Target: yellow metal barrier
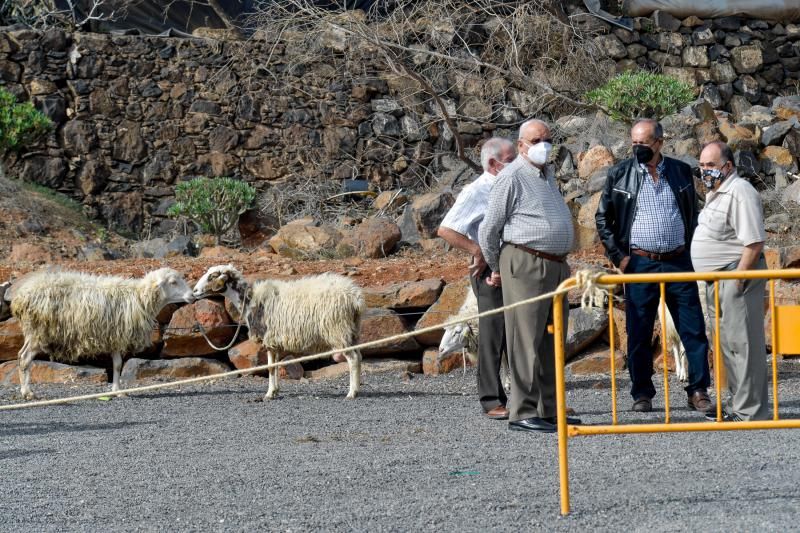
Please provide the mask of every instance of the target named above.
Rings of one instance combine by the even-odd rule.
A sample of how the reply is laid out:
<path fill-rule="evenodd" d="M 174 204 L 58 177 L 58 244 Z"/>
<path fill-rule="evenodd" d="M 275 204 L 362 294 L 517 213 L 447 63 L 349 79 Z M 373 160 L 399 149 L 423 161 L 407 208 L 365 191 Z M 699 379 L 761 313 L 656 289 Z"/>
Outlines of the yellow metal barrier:
<path fill-rule="evenodd" d="M 708 273 L 614 274 L 600 276 L 596 282 L 603 285 L 615 285 L 635 283 L 658 283 L 660 287 L 662 311 L 665 304 L 665 284 L 672 282 L 690 282 L 705 281 L 714 283 L 715 328 L 714 345 L 714 365 L 716 400 L 716 422 L 670 423 L 669 389 L 666 336 L 666 326 L 663 320 L 661 335 L 664 375 L 665 421 L 659 424 L 618 424 L 613 309 L 613 287 L 609 292 L 609 324 L 612 418 L 612 425 L 568 425 L 566 419 L 565 357 L 563 328 L 564 306 L 564 295 L 555 296 L 553 307 L 553 329 L 555 345 L 556 383 L 561 514 L 566 515 L 570 512 L 568 454 L 568 439 L 576 436 L 676 432 L 751 430 L 800 428 L 800 419 L 788 420 L 779 420 L 778 403 L 777 354 L 800 354 L 800 334 L 795 326 L 800 322 L 800 306 L 775 306 L 775 279 L 800 279 L 800 269 L 783 270 L 729 271 Z M 720 346 L 720 326 L 719 281 L 740 279 L 769 279 L 769 306 L 771 315 L 773 411 L 773 421 L 722 422 L 722 358 Z M 560 284 L 559 289 L 576 287 L 576 278 L 571 278 Z"/>

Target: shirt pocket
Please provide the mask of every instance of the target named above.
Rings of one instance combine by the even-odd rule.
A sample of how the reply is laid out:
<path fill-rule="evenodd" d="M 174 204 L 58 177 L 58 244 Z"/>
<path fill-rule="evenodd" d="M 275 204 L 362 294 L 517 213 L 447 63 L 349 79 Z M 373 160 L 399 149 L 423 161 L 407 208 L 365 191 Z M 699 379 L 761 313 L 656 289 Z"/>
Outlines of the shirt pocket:
<path fill-rule="evenodd" d="M 727 211 L 718 210 L 707 206 L 701 214 L 700 222 L 707 228 L 710 236 L 716 240 L 728 240 L 733 234 L 733 229 L 728 221 Z"/>

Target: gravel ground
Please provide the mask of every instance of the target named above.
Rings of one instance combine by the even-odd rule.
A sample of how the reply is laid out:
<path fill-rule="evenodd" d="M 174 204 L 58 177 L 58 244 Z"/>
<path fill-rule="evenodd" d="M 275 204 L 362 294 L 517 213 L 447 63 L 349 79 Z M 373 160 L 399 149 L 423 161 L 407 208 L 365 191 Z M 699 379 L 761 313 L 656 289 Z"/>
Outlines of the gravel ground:
<path fill-rule="evenodd" d="M 280 400 L 262 403 L 266 380 L 250 377 L 127 398 L 0 413 L 0 531 L 188 531 L 297 530 L 358 531 L 453 530 L 465 531 L 574 530 L 684 531 L 691 528 L 705 531 L 794 530 L 800 505 L 800 450 L 794 430 L 585 437 L 569 441 L 573 514 L 559 518 L 557 436 L 509 432 L 506 423 L 482 418 L 474 391 L 474 374 L 407 378 L 393 372 L 366 376 L 360 399 L 345 402 L 346 378 L 316 383 L 284 383 Z M 589 424 L 610 421 L 608 379 L 571 377 L 568 401 Z M 800 366 L 786 361 L 780 368 L 783 416 L 800 418 Z M 672 382 L 673 420 L 702 420 L 688 409 L 678 383 Z M 103 390 L 62 386 L 36 386 L 35 391 L 44 398 Z M 644 415 L 621 411 L 623 421 L 657 420 L 663 413 Z M 0 403 L 15 402 L 16 388 L 0 388 Z M 627 394 L 621 394 L 620 410 L 630 408 Z"/>

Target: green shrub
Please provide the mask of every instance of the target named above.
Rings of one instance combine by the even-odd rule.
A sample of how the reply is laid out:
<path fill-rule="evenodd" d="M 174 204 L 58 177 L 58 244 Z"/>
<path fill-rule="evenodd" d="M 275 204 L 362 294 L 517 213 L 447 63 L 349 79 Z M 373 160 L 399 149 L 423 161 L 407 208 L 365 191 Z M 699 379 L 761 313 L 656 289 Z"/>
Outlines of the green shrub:
<path fill-rule="evenodd" d="M 173 217 L 182 216 L 186 217 L 197 224 L 204 232 L 215 235 L 218 244 L 221 237 L 237 223 L 240 215 L 252 206 L 256 196 L 256 190 L 245 182 L 225 177 L 222 178 L 198 178 L 178 184 L 175 191 L 176 203 L 169 209 L 168 214 Z"/>
<path fill-rule="evenodd" d="M 587 99 L 600 107 L 614 119 L 629 123 L 633 122 L 636 118 L 651 118 L 659 120 L 668 115 L 675 113 L 695 99 L 693 90 L 688 84 L 670 76 L 640 71 L 635 73 L 623 73 L 610 80 L 604 85 L 587 93 Z"/>
<path fill-rule="evenodd" d="M 16 98 L 13 94 L 0 87 L 0 155 L 10 151 L 19 150 L 36 141 L 50 130 L 52 126 L 50 119 L 38 110 L 29 102 L 17 103 Z"/>

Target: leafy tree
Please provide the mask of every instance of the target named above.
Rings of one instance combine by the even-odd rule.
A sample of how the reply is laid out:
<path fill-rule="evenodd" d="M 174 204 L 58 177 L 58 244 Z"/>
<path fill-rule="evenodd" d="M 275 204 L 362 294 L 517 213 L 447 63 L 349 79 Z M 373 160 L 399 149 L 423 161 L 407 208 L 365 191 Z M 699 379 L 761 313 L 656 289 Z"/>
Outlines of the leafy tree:
<path fill-rule="evenodd" d="M 17 103 L 16 96 L 0 86 L 0 176 L 4 177 L 2 158 L 11 151 L 20 151 L 41 138 L 52 128 L 52 123 L 48 117 L 36 109 L 30 102 Z"/>
<path fill-rule="evenodd" d="M 653 118 L 658 120 L 677 111 L 695 99 L 693 90 L 688 84 L 670 76 L 643 71 L 633 73 L 624 73 L 615 77 L 602 86 L 587 93 L 587 99 L 600 107 L 613 119 L 631 123 L 637 118 Z"/>
<path fill-rule="evenodd" d="M 209 179 L 204 177 L 194 179 L 178 184 L 175 191 L 176 203 L 169 209 L 168 214 L 174 217 L 182 216 L 186 217 L 198 225 L 204 232 L 215 235 L 218 245 L 222 236 L 238 222 L 239 216 L 253 205 L 256 195 L 255 189 L 245 182 L 227 177 Z"/>

